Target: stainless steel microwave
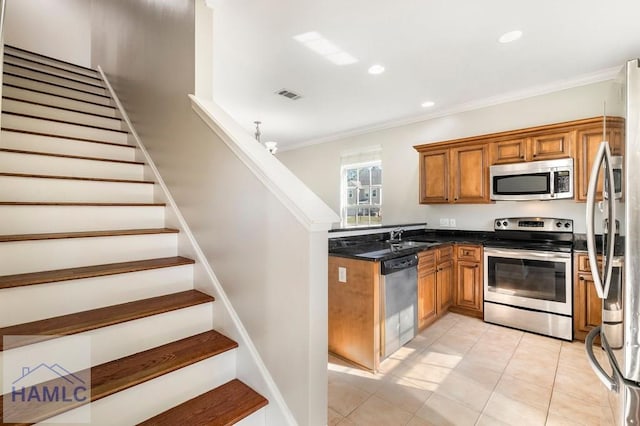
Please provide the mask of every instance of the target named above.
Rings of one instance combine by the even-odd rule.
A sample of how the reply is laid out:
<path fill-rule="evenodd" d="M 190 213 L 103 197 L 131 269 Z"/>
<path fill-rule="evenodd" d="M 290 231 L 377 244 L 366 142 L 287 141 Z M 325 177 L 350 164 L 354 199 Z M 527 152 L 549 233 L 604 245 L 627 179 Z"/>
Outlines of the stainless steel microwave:
<path fill-rule="evenodd" d="M 573 158 L 554 160 L 528 162 L 490 166 L 491 194 L 491 200 L 548 200 L 574 198 L 573 177 Z"/>

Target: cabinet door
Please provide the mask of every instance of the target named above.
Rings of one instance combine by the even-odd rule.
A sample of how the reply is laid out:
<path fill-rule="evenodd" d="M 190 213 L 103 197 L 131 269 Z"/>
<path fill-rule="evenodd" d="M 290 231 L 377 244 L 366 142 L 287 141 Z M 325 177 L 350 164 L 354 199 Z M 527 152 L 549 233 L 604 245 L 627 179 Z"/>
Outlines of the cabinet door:
<path fill-rule="evenodd" d="M 460 307 L 480 311 L 482 308 L 482 283 L 480 263 L 459 260 L 457 263 L 457 269 L 456 273 L 457 281 L 455 296 L 455 304 Z"/>
<path fill-rule="evenodd" d="M 587 333 L 593 328 L 601 324 L 602 320 L 602 300 L 598 298 L 592 276 L 591 274 L 577 273 L 576 293 L 574 298 L 575 306 L 574 314 L 575 312 L 574 325 L 576 338 L 584 339 Z"/>
<path fill-rule="evenodd" d="M 420 153 L 420 204 L 443 203 L 449 203 L 449 149 L 439 149 L 438 150 L 426 151 Z"/>
<path fill-rule="evenodd" d="M 568 158 L 572 157 L 573 151 L 573 147 L 575 136 L 575 131 L 571 131 L 567 132 L 563 132 L 530 137 L 529 148 L 530 155 L 527 161 L 549 160 L 553 159 Z"/>
<path fill-rule="evenodd" d="M 418 278 L 418 316 L 419 328 L 422 329 L 436 320 L 437 316 L 436 281 L 436 270 L 432 270 L 423 273 L 419 273 Z"/>
<path fill-rule="evenodd" d="M 586 201 L 587 195 L 587 190 L 592 166 L 599 146 L 603 139 L 602 130 L 602 126 L 578 130 L 577 135 L 576 157 L 574 166 L 575 178 L 575 197 L 576 201 Z M 607 133 L 607 138 L 611 145 L 613 155 L 621 155 L 623 131 L 620 127 L 615 127 L 610 127 Z M 602 200 L 602 195 L 603 175 L 601 170 L 599 176 L 596 197 L 597 200 Z"/>
<path fill-rule="evenodd" d="M 480 145 L 473 145 L 451 149 L 453 202 L 456 203 L 490 203 L 488 168 L 488 147 L 485 143 Z"/>
<path fill-rule="evenodd" d="M 437 308 L 438 315 L 442 314 L 453 304 L 453 263 L 449 261 L 438 265 L 436 275 Z"/>
<path fill-rule="evenodd" d="M 516 139 L 499 141 L 491 143 L 491 165 L 514 163 L 526 161 L 527 138 L 520 138 Z"/>

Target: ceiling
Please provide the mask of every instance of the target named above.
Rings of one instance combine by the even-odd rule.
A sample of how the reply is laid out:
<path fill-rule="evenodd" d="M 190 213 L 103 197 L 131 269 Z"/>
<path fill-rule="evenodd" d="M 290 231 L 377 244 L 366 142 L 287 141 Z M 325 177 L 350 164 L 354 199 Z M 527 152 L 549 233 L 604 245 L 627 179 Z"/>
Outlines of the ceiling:
<path fill-rule="evenodd" d="M 214 10 L 214 99 L 253 135 L 255 128 L 254 121 L 261 120 L 262 141 L 274 140 L 283 148 L 323 141 L 384 126 L 413 121 L 494 102 L 610 78 L 625 60 L 640 56 L 640 1 L 636 0 L 483 0 L 403 0 L 394 2 L 378 0 L 207 0 Z M 358 61 L 347 65 L 337 65 L 299 43 L 293 37 L 313 30 Z M 524 33 L 520 40 L 505 45 L 496 41 L 504 32 L 518 29 Z M 299 100 L 291 100 L 274 93 L 285 88 L 302 96 Z M 384 65 L 385 73 L 371 76 L 366 70 L 374 64 Z M 427 100 L 435 102 L 433 107 L 425 108 L 420 105 Z"/>

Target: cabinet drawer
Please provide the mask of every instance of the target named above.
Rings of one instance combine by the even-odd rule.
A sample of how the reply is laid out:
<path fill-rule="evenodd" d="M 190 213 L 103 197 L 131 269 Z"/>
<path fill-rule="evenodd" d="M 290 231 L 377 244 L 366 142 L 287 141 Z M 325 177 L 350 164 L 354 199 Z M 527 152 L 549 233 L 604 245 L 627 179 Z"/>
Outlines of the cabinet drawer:
<path fill-rule="evenodd" d="M 426 251 L 418 252 L 418 273 L 422 274 L 434 271 L 435 270 L 436 264 L 436 254 L 435 250 L 430 250 Z"/>
<path fill-rule="evenodd" d="M 590 273 L 591 269 L 588 257 L 587 255 L 579 254 L 577 260 L 577 268 L 579 272 L 585 272 Z M 602 266 L 602 256 L 598 256 L 597 259 L 598 268 L 600 269 Z"/>
<path fill-rule="evenodd" d="M 457 245 L 456 255 L 458 260 L 470 261 L 479 262 L 481 261 L 482 251 L 482 246 L 464 245 Z"/>
<path fill-rule="evenodd" d="M 438 264 L 444 261 L 451 260 L 453 257 L 453 248 L 450 244 L 446 246 L 437 248 L 437 255 L 436 259 Z"/>

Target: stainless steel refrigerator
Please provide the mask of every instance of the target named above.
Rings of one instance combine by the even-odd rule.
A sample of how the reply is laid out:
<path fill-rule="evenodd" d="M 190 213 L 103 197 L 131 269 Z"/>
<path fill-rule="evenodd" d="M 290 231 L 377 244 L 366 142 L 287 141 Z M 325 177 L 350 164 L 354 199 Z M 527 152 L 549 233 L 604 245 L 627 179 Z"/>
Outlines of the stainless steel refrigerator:
<path fill-rule="evenodd" d="M 613 158 L 610 144 L 606 141 L 601 144 L 592 167 L 587 200 L 587 242 L 590 263 L 598 296 L 603 299 L 602 324 L 589 333 L 585 345 L 590 363 L 595 373 L 609 390 L 608 395 L 617 425 L 640 425 L 640 61 L 636 59 L 627 63 L 613 85 L 613 93 L 608 97 L 614 100 L 613 110 L 625 117 L 625 131 L 621 153 L 623 158 Z M 602 225 L 602 261 L 600 267 L 597 260 L 596 226 Z M 601 202 L 595 199 L 599 179 L 598 174 L 602 176 L 603 197 Z M 594 351 L 604 350 L 606 362 L 601 365 Z M 594 346 L 594 340 L 600 335 L 602 349 Z"/>

